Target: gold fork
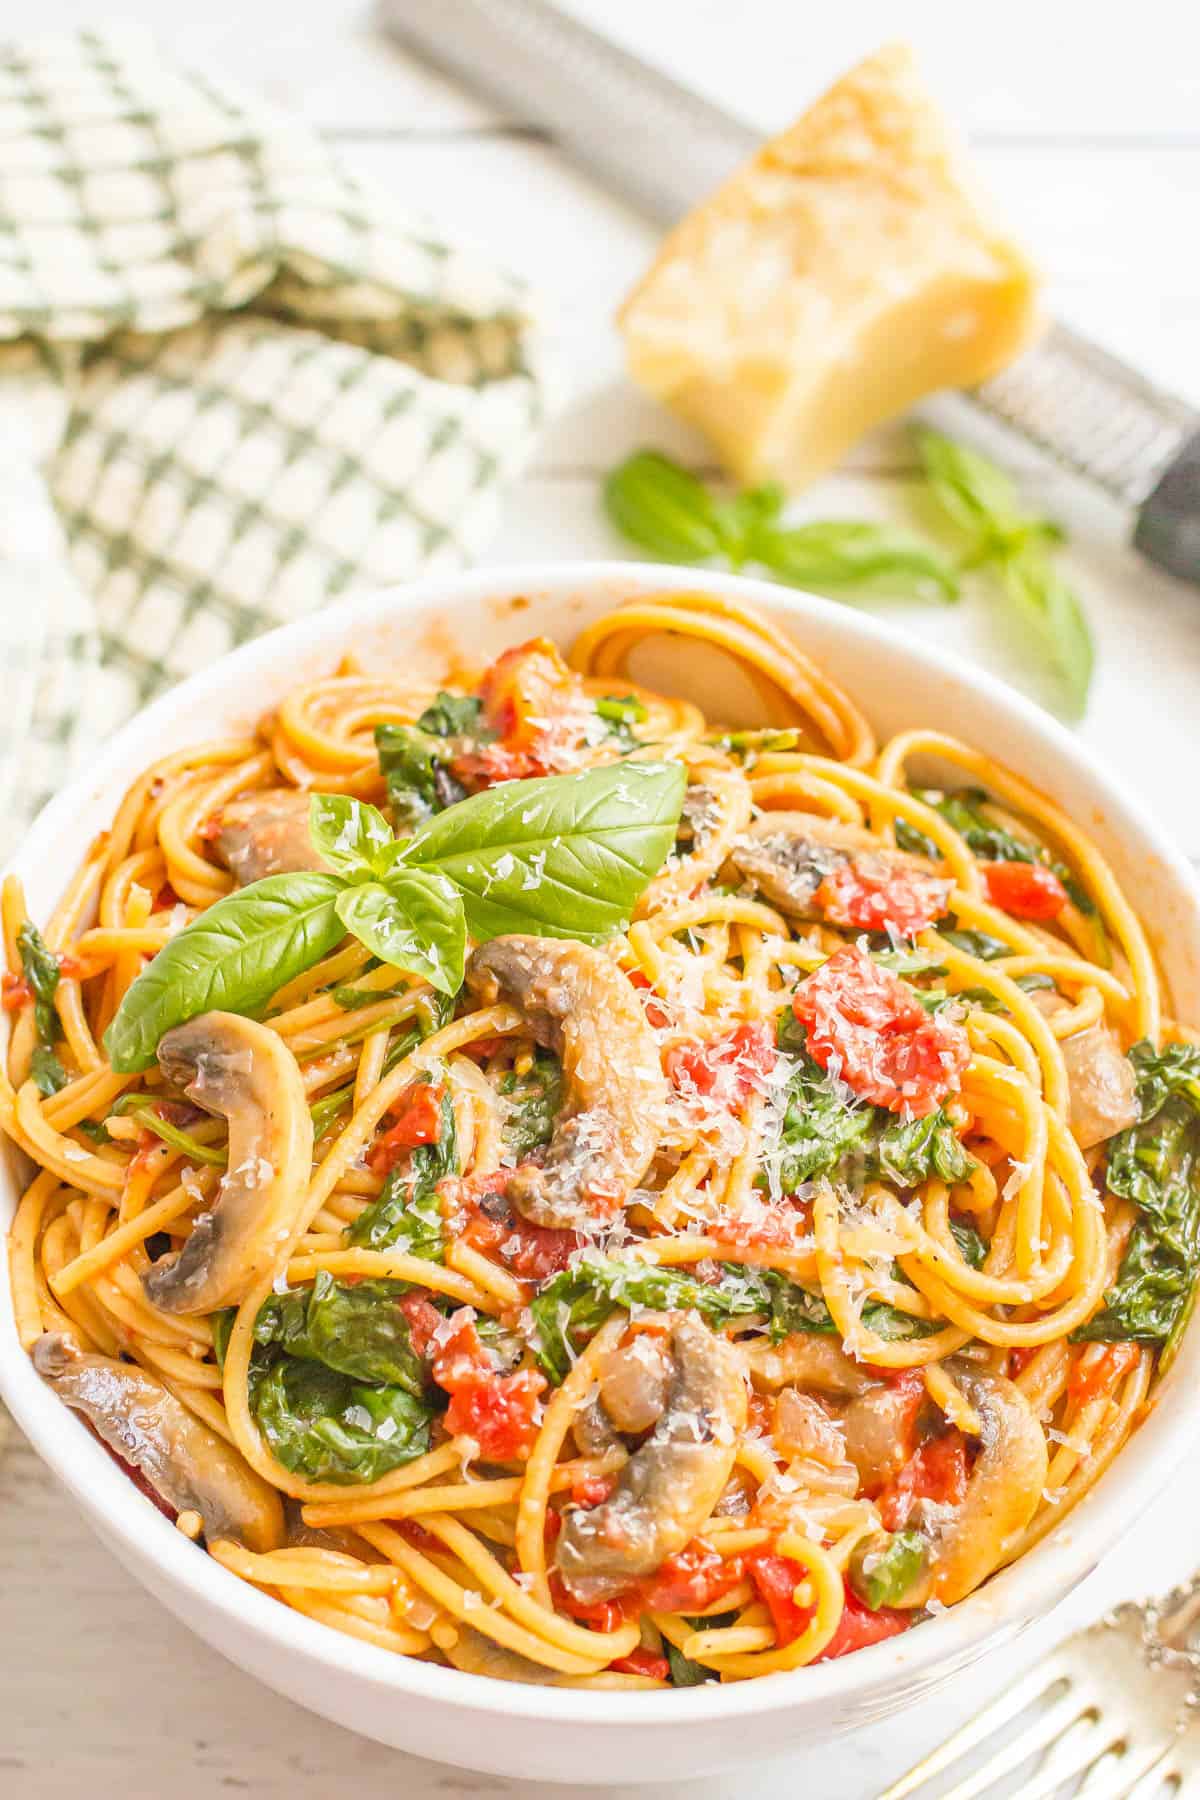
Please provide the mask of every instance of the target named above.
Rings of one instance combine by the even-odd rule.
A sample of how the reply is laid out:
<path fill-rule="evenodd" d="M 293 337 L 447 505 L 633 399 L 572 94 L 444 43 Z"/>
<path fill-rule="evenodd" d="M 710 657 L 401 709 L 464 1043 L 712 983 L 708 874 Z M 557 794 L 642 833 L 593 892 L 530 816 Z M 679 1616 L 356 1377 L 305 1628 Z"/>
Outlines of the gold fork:
<path fill-rule="evenodd" d="M 1076 1633 L 883 1793 L 877 1800 L 977 1800 L 1007 1792 L 1026 1800 L 1046 1800 L 1081 1783 L 1079 1800 L 1145 1800 L 1166 1792 L 1175 1800 L 1200 1800 L 1200 1650 L 1193 1647 L 1193 1630 L 1200 1617 L 1200 1572 L 1157 1601 L 1123 1604 L 1091 1626 Z M 991 1753 L 983 1763 L 956 1770 L 956 1766 L 990 1745 Z M 1028 1764 L 1018 1790 L 1004 1785 Z"/>

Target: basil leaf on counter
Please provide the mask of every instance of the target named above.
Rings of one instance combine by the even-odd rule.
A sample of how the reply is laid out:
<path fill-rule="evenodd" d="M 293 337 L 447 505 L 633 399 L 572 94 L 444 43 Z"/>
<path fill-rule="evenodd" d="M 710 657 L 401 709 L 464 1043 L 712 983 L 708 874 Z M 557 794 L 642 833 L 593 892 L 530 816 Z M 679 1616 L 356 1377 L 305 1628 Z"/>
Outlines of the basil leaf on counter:
<path fill-rule="evenodd" d="M 751 539 L 749 556 L 766 567 L 775 578 L 791 585 L 816 589 L 871 586 L 910 591 L 915 586 L 927 588 L 944 601 L 956 601 L 960 596 L 960 586 L 952 564 L 942 553 L 912 533 L 893 526 L 857 520 L 831 520 L 780 529 L 760 530 Z"/>
<path fill-rule="evenodd" d="M 169 1029 L 211 1009 L 247 1013 L 265 1003 L 273 993 L 319 961 L 344 935 L 335 905 L 343 884 L 336 875 L 317 872 L 298 872 L 270 876 L 223 897 L 203 912 L 163 947 L 130 987 L 104 1039 L 114 1071 L 132 1072 L 151 1066 L 159 1040 Z"/>
<path fill-rule="evenodd" d="M 386 885 L 374 882 L 345 889 L 337 899 L 337 915 L 346 928 L 380 960 L 423 978 L 445 995 L 455 995 L 462 985 L 466 950 L 466 926 L 463 902 L 455 886 L 439 872 L 399 867 L 387 876 Z"/>
<path fill-rule="evenodd" d="M 701 562 L 725 553 L 728 543 L 717 504 L 702 483 L 672 460 L 653 451 L 639 451 L 610 472 L 603 486 L 603 501 L 609 517 L 620 532 L 632 542 L 655 555 L 672 561 Z"/>
<path fill-rule="evenodd" d="M 687 778 L 681 764 L 634 761 L 602 766 L 575 774 L 508 782 L 472 796 L 429 822 L 401 849 L 402 864 L 414 868 L 433 867 L 455 884 L 462 896 L 468 928 L 480 940 L 517 931 L 599 943 L 627 925 L 634 904 L 673 849 Z"/>

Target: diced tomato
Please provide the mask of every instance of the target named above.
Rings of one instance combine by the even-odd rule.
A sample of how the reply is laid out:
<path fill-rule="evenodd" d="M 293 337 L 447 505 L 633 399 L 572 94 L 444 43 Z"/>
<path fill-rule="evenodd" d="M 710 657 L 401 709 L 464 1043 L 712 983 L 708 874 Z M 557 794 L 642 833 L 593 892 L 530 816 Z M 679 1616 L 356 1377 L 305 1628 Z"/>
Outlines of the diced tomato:
<path fill-rule="evenodd" d="M 839 1623 L 830 1641 L 813 1661 L 818 1662 L 835 1659 L 899 1634 L 909 1628 L 913 1621 L 912 1613 L 891 1608 L 869 1609 L 846 1581 L 844 1585 L 844 1605 Z"/>
<path fill-rule="evenodd" d="M 416 1520 L 409 1519 L 399 1521 L 396 1527 L 402 1537 L 414 1548 L 424 1553 L 443 1551 L 445 1547 L 438 1539 Z"/>
<path fill-rule="evenodd" d="M 14 1011 L 33 1000 L 33 993 L 27 981 L 10 971 L 5 971 L 0 979 L 0 992 L 2 992 L 2 1004 L 5 1010 Z"/>
<path fill-rule="evenodd" d="M 410 1343 L 415 1355 L 422 1358 L 427 1356 L 434 1335 L 445 1322 L 443 1316 L 428 1298 L 419 1293 L 410 1293 L 401 1297 L 397 1303 L 408 1323 Z"/>
<path fill-rule="evenodd" d="M 609 1666 L 611 1670 L 644 1676 L 660 1681 L 668 1680 L 670 1672 L 670 1665 L 666 1656 L 654 1652 L 644 1647 L 640 1646 L 626 1656 L 613 1661 Z"/>
<path fill-rule="evenodd" d="M 583 1474 L 574 1476 L 571 1483 L 570 1492 L 572 1501 L 575 1505 L 584 1509 L 590 1509 L 603 1503 L 610 1497 L 616 1484 L 616 1475 Z"/>
<path fill-rule="evenodd" d="M 548 1548 L 555 1543 L 561 1532 L 563 1520 L 561 1511 L 549 1505 L 544 1513 L 543 1532 L 544 1543 Z"/>
<path fill-rule="evenodd" d="M 703 1611 L 739 1584 L 746 1572 L 740 1557 L 724 1558 L 703 1539 L 694 1539 L 680 1551 L 663 1562 L 655 1574 L 641 1586 L 643 1604 L 651 1611 L 694 1613 Z"/>
<path fill-rule="evenodd" d="M 1098 1355 L 1081 1357 L 1075 1364 L 1068 1381 L 1068 1398 L 1077 1405 L 1081 1406 L 1114 1388 L 1119 1380 L 1139 1363 L 1140 1353 L 1135 1343 L 1123 1342 L 1102 1346 Z"/>
<path fill-rule="evenodd" d="M 777 1054 L 771 1030 L 765 1023 L 744 1023 L 726 1036 L 673 1047 L 665 1058 L 666 1073 L 683 1096 L 701 1095 L 731 1110 L 742 1104 L 749 1094 L 774 1067 Z"/>
<path fill-rule="evenodd" d="M 629 980 L 636 988 L 648 992 L 644 1004 L 647 1022 L 656 1030 L 664 1029 L 670 1022 L 670 1016 L 663 1004 L 652 992 L 652 984 L 642 971 L 636 969 L 629 972 Z"/>
<path fill-rule="evenodd" d="M 894 1479 L 879 1494 L 877 1503 L 881 1521 L 887 1530 L 896 1531 L 905 1527 L 916 1504 L 923 1500 L 953 1507 L 961 1506 L 965 1498 L 967 1485 L 966 1442 L 960 1430 L 953 1428 L 942 1435 L 928 1439 L 920 1446 Z"/>
<path fill-rule="evenodd" d="M 816 903 L 829 921 L 837 925 L 871 931 L 891 929 L 908 938 L 925 929 L 944 914 L 952 883 L 927 871 L 869 855 L 841 865 L 824 877 L 815 896 Z"/>
<path fill-rule="evenodd" d="M 630 1591 L 607 1600 L 589 1603 L 578 1600 L 569 1592 L 557 1571 L 552 1571 L 549 1578 L 551 1599 L 556 1610 L 603 1633 L 610 1633 L 637 1615 L 640 1609 L 639 1597 L 636 1591 Z"/>
<path fill-rule="evenodd" d="M 820 1066 L 838 1075 L 858 1096 L 890 1110 L 921 1118 L 934 1110 L 958 1085 L 971 1053 L 963 1027 L 939 1015 L 928 1016 L 912 992 L 896 975 L 874 963 L 856 944 L 839 950 L 799 985 L 791 1003 L 797 1020 L 806 1027 L 808 1052 Z"/>
<path fill-rule="evenodd" d="M 720 1212 L 708 1227 L 710 1235 L 722 1243 L 744 1249 L 795 1248 L 812 1233 L 811 1206 L 785 1199 L 780 1201 L 749 1202 L 746 1210 L 733 1215 Z"/>
<path fill-rule="evenodd" d="M 1026 1368 L 1037 1352 L 1037 1345 L 1012 1348 L 1008 1353 L 1008 1366 L 1007 1371 L 1010 1379 L 1016 1379 Z"/>
<path fill-rule="evenodd" d="M 462 1309 L 447 1322 L 449 1329 L 437 1348 L 432 1367 L 435 1380 L 452 1396 L 443 1421 L 451 1436 L 467 1436 L 477 1443 L 480 1457 L 486 1461 L 514 1461 L 529 1450 L 536 1435 L 540 1399 L 547 1386 L 545 1377 L 530 1369 L 506 1375 L 496 1371 L 481 1344 L 469 1309 Z"/>
<path fill-rule="evenodd" d="M 472 1249 L 509 1270 L 518 1280 L 539 1282 L 564 1269 L 583 1241 L 575 1232 L 536 1225 L 515 1214 L 501 1196 L 513 1171 L 500 1169 L 485 1176 L 464 1178 L 455 1185 L 453 1197 L 465 1216 L 456 1234 Z"/>
<path fill-rule="evenodd" d="M 745 1558 L 746 1569 L 761 1599 L 769 1611 L 775 1632 L 777 1647 L 783 1648 L 796 1640 L 810 1624 L 815 1610 L 813 1606 L 800 1604 L 795 1597 L 795 1589 L 808 1578 L 804 1567 L 792 1559 L 775 1554 L 765 1547 L 748 1552 Z"/>
<path fill-rule="evenodd" d="M 549 774 L 562 765 L 561 752 L 581 742 L 588 706 L 580 678 L 566 666 L 554 644 L 542 636 L 505 651 L 482 676 L 478 691 L 483 704 L 483 720 L 497 740 L 459 754 L 451 764 L 452 772 L 469 787 L 485 786 L 497 781 Z"/>
<path fill-rule="evenodd" d="M 884 1433 L 895 1446 L 895 1458 L 892 1467 L 897 1477 L 913 1456 L 916 1446 L 916 1420 L 926 1397 L 924 1379 L 919 1369 L 871 1371 L 885 1376 L 887 1381 L 886 1391 L 872 1396 L 880 1422 L 881 1439 Z M 866 1486 L 864 1490 L 871 1496 L 881 1488 L 886 1492 L 888 1483 L 880 1480 Z"/>
<path fill-rule="evenodd" d="M 436 1143 L 441 1131 L 441 1107 L 443 1091 L 442 1086 L 418 1081 L 402 1091 L 391 1109 L 392 1124 L 374 1143 L 367 1155 L 367 1166 L 376 1174 L 387 1175 L 408 1151 L 418 1146 Z"/>
<path fill-rule="evenodd" d="M 991 903 L 1014 917 L 1036 921 L 1044 921 L 1056 918 L 1068 902 L 1069 896 L 1059 877 L 1043 864 L 1012 861 L 994 861 L 981 864 L 986 894 Z"/>
<path fill-rule="evenodd" d="M 476 1442 L 484 1461 L 510 1462 L 519 1458 L 530 1450 L 537 1433 L 540 1398 L 547 1385 L 545 1378 L 533 1370 L 523 1370 L 511 1375 L 475 1375 L 455 1389 L 444 1417 L 445 1426 L 452 1436 L 467 1436 Z"/>
<path fill-rule="evenodd" d="M 165 881 L 160 887 L 153 902 L 153 910 L 159 911 L 172 909 L 180 903 L 180 898 L 169 881 Z"/>

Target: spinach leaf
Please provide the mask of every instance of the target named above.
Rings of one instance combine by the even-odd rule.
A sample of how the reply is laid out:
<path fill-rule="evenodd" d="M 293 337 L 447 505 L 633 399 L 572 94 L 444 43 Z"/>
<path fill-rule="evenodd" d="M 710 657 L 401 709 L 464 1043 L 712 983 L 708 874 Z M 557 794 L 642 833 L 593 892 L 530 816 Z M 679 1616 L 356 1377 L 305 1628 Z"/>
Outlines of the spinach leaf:
<path fill-rule="evenodd" d="M 396 1248 L 427 1261 L 442 1262 L 445 1246 L 443 1221 L 435 1185 L 444 1177 L 458 1171 L 458 1150 L 453 1108 L 448 1088 L 442 1092 L 439 1135 L 436 1143 L 414 1147 L 406 1164 L 397 1165 L 388 1175 L 381 1193 L 346 1230 L 348 1242 L 373 1249 Z"/>
<path fill-rule="evenodd" d="M 981 810 L 990 798 L 982 788 L 968 788 L 944 793 L 936 790 L 914 790 L 916 796 L 940 813 L 959 834 L 976 856 L 989 861 L 1011 861 L 1043 865 L 1056 874 L 1078 909 L 1088 915 L 1096 914 L 1095 904 L 1071 869 L 1042 846 L 1016 836 L 1003 827 L 991 822 Z"/>
<path fill-rule="evenodd" d="M 370 1482 L 425 1453 L 429 1449 L 433 1407 L 401 1385 L 374 1386 L 357 1382 L 320 1362 L 284 1355 L 259 1378 L 252 1391 L 252 1410 L 271 1451 L 284 1468 L 313 1480 L 345 1485 Z"/>
<path fill-rule="evenodd" d="M 508 782 L 475 795 L 428 822 L 402 849 L 401 862 L 412 868 L 434 867 L 451 880 L 462 894 L 469 931 L 481 940 L 511 932 L 531 932 L 598 943 L 627 926 L 632 906 L 672 850 L 687 778 L 682 764 L 627 761 L 564 775 Z"/>
<path fill-rule="evenodd" d="M 339 1284 L 327 1271 L 320 1271 L 311 1289 L 270 1296 L 261 1308 L 255 1326 L 255 1341 L 261 1345 L 278 1345 L 289 1355 L 323 1364 L 358 1381 L 401 1387 L 419 1399 L 426 1394 L 425 1366 L 411 1346 L 408 1322 L 397 1301 L 408 1291 L 407 1284 L 384 1280 L 365 1281 L 355 1284 Z"/>
<path fill-rule="evenodd" d="M 646 707 L 632 694 L 624 697 L 605 696 L 596 701 L 595 708 L 598 717 L 605 722 L 609 737 L 617 742 L 623 753 L 637 748 L 639 741 L 632 728 L 634 724 L 644 722 L 648 715 Z"/>
<path fill-rule="evenodd" d="M 521 1076 L 509 1071 L 500 1084 L 500 1091 L 509 1106 L 502 1125 L 502 1132 L 507 1150 L 514 1159 L 521 1160 L 550 1142 L 561 1098 L 562 1070 L 558 1058 L 545 1054 L 536 1057 L 530 1070 Z"/>
<path fill-rule="evenodd" d="M 882 1108 L 852 1100 L 804 1051 L 802 1027 L 797 1036 L 788 1030 L 788 1044 L 800 1057 L 788 1081 L 778 1142 L 764 1151 L 761 1183 L 777 1192 L 794 1193 L 806 1182 L 833 1173 L 846 1182 L 883 1178 L 901 1187 L 915 1187 L 934 1174 L 951 1183 L 966 1179 L 973 1164 L 941 1107 L 925 1117 L 904 1122 Z"/>
<path fill-rule="evenodd" d="M 949 1221 L 951 1233 L 964 1260 L 973 1268 L 982 1268 L 988 1252 L 988 1246 L 976 1228 L 960 1215 L 951 1214 Z"/>
<path fill-rule="evenodd" d="M 905 1530 L 890 1534 L 882 1545 L 875 1539 L 869 1539 L 864 1554 L 851 1557 L 850 1583 L 857 1595 L 873 1610 L 898 1604 L 909 1590 L 924 1566 L 928 1547 L 925 1539 L 918 1531 Z"/>
<path fill-rule="evenodd" d="M 991 934 L 976 930 L 958 929 L 941 929 L 939 935 L 946 941 L 964 953 L 985 962 L 1018 955 L 1017 951 L 1009 944 Z"/>
<path fill-rule="evenodd" d="M 73 1079 L 65 1069 L 54 1049 L 40 1042 L 32 1050 L 30 1065 L 30 1074 L 39 1093 L 48 1098 L 60 1091 Z"/>
<path fill-rule="evenodd" d="M 693 1310 L 715 1327 L 737 1319 L 761 1318 L 772 1341 L 777 1342 L 796 1332 L 836 1334 L 835 1326 L 822 1297 L 776 1271 L 733 1263 L 719 1264 L 717 1281 L 708 1282 L 669 1267 L 586 1254 L 572 1266 L 550 1279 L 535 1296 L 530 1308 L 535 1329 L 533 1348 L 540 1366 L 555 1384 L 564 1380 L 574 1356 L 613 1312 L 620 1309 Z M 864 1323 L 882 1337 L 899 1339 L 931 1334 L 938 1326 L 902 1313 L 880 1302 L 867 1302 L 862 1313 Z"/>
<path fill-rule="evenodd" d="M 397 831 L 403 834 L 415 830 L 437 812 L 463 799 L 467 790 L 450 773 L 446 744 L 441 740 L 444 735 L 421 727 L 380 724 L 375 729 L 375 741 L 380 768 L 387 782 L 388 798 Z M 439 718 L 449 717 L 444 711 L 438 711 Z M 430 717 L 431 707 L 421 718 Z"/>
<path fill-rule="evenodd" d="M 159 1040 L 171 1028 L 211 1009 L 251 1014 L 276 991 L 317 962 L 341 940 L 344 931 L 335 907 L 342 884 L 337 876 L 317 871 L 273 875 L 223 897 L 202 913 L 164 946 L 129 988 L 104 1040 L 114 1071 L 132 1072 L 151 1066 Z"/>
<path fill-rule="evenodd" d="M 907 853 L 924 857 L 935 862 L 941 860 L 942 853 L 935 841 L 905 818 L 897 814 L 893 822 L 894 834 L 897 847 Z"/>
<path fill-rule="evenodd" d="M 429 734 L 443 738 L 471 736 L 478 743 L 492 737 L 492 733 L 480 730 L 483 702 L 478 696 L 456 694 L 440 689 L 433 702 L 417 719 L 417 728 Z"/>
<path fill-rule="evenodd" d="M 675 1687 L 689 1687 L 721 1679 L 716 1670 L 690 1660 L 669 1640 L 664 1640 L 664 1648 L 669 1664 L 671 1684 Z M 715 1622 L 707 1618 L 703 1623 L 704 1627 L 711 1627 Z"/>
<path fill-rule="evenodd" d="M 1129 1340 L 1162 1344 L 1164 1358 L 1171 1356 L 1191 1312 L 1200 1260 L 1200 1046 L 1172 1044 L 1158 1054 L 1148 1042 L 1140 1042 L 1129 1052 L 1136 1071 L 1141 1119 L 1113 1139 L 1109 1149 L 1107 1181 L 1111 1191 L 1133 1202 L 1139 1212 L 1113 1288 L 1106 1293 L 1102 1308 L 1072 1335 L 1077 1340 Z"/>
<path fill-rule="evenodd" d="M 214 1354 L 218 1367 L 223 1369 L 229 1341 L 238 1309 L 233 1305 L 207 1315 L 212 1333 Z"/>
<path fill-rule="evenodd" d="M 17 931 L 17 945 L 24 978 L 34 997 L 34 1013 L 37 1038 L 42 1047 L 51 1048 L 63 1035 L 55 1001 L 61 974 L 58 959 L 48 947 L 34 925 L 26 919 Z"/>
<path fill-rule="evenodd" d="M 199 1143 L 192 1135 L 163 1116 L 158 1110 L 161 1097 L 148 1093 L 127 1091 L 120 1096 L 111 1109 L 111 1113 L 118 1116 L 132 1116 L 143 1129 L 148 1131 L 195 1162 L 223 1168 L 227 1162 L 226 1150 Z"/>
<path fill-rule="evenodd" d="M 400 865 L 387 875 L 383 883 L 372 881 L 345 889 L 337 898 L 337 914 L 344 926 L 379 959 L 426 980 L 443 994 L 456 995 L 463 982 L 466 946 L 466 923 L 462 899 L 454 885 L 436 870 L 409 869 Z"/>
<path fill-rule="evenodd" d="M 735 731 L 718 736 L 714 741 L 717 747 L 739 759 L 749 762 L 764 754 L 793 751 L 801 747 L 803 734 L 796 728 L 768 728 Z"/>
<path fill-rule="evenodd" d="M 376 1004 L 383 1000 L 397 997 L 405 991 L 403 984 L 390 988 L 382 989 L 360 988 L 352 986 L 339 986 L 332 989 L 330 998 L 342 1011 L 354 1011 Z"/>

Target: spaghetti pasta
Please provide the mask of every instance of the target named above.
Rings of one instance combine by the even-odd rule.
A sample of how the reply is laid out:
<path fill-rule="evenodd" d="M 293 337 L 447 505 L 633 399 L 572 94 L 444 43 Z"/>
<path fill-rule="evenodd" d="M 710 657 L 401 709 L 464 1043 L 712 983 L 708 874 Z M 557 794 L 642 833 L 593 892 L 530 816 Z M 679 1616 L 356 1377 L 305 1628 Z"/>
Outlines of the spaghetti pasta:
<path fill-rule="evenodd" d="M 0 1126 L 36 1166 L 8 1242 L 17 1331 L 39 1368 L 204 1553 L 286 1605 L 381 1648 L 504 1679 L 638 1687 L 750 1679 L 858 1650 L 952 1605 L 1049 1530 L 1121 1450 L 1188 1318 L 1200 1224 L 1200 1049 L 1174 1020 L 1141 923 L 1088 835 L 1028 784 L 941 732 L 908 732 L 880 748 L 856 705 L 775 626 L 712 596 L 666 593 L 619 607 L 582 632 L 568 657 L 538 639 L 431 694 L 403 677 L 349 666 L 296 689 L 250 740 L 221 739 L 163 759 L 134 783 L 40 936 L 11 877 L 0 904 L 12 1028 L 0 1086 Z M 574 840 L 568 881 L 553 834 L 522 850 L 523 891 L 484 832 L 419 880 L 470 932 L 465 978 L 450 980 L 411 918 L 393 953 L 347 909 L 252 1002 L 181 1006 L 138 1063 L 105 1051 L 185 932 L 256 892 L 378 893 L 389 906 L 423 836 L 515 779 L 535 811 L 555 784 L 608 766 L 680 766 L 686 786 L 670 852 L 645 866 L 615 929 L 579 924 L 606 895 L 600 855 Z M 634 652 L 662 632 L 732 658 L 771 722 L 751 729 L 629 680 Z M 308 795 L 338 796 L 343 837 L 317 840 L 307 821 Z M 235 1272 L 225 1306 L 196 1305 L 217 1252 Z M 295 1072 L 273 1091 L 254 1034 Z M 639 795 L 631 789 L 607 830 L 639 829 Z M 366 831 L 383 831 L 383 858 L 352 872 Z"/>

